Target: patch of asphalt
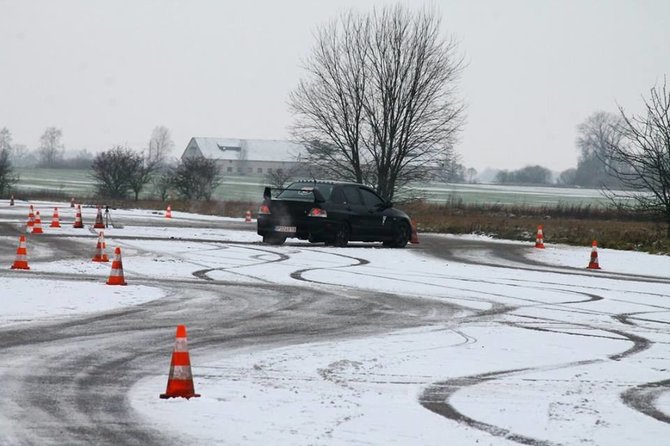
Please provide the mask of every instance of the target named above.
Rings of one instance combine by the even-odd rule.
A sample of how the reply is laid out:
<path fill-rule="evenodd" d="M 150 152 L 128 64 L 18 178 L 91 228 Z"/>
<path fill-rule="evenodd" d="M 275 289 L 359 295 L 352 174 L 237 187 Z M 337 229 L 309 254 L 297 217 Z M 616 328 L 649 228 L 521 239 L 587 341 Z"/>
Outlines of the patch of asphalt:
<path fill-rule="evenodd" d="M 523 254 L 528 251 L 529 247 L 513 244 L 480 240 L 449 239 L 441 236 L 426 234 L 422 237 L 430 241 L 420 248 L 429 255 L 446 260 L 452 260 L 460 263 L 494 267 L 521 271 L 540 272 L 548 272 L 563 275 L 595 277 L 626 281 L 634 280 L 644 282 L 670 284 L 670 278 L 621 273 L 612 273 L 600 270 L 595 271 L 579 268 L 551 265 L 528 258 Z M 497 263 L 493 260 L 489 261 L 468 259 L 458 255 L 458 251 L 467 251 L 484 250 L 491 253 L 494 259 L 498 258 L 513 263 L 511 264 Z"/>

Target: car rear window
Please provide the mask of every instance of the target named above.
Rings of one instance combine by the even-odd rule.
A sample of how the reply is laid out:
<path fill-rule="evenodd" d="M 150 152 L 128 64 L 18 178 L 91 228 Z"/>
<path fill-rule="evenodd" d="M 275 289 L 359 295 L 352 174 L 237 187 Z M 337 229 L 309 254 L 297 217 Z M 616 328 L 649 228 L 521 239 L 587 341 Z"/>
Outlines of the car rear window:
<path fill-rule="evenodd" d="M 314 188 L 318 189 L 326 200 L 329 199 L 333 188 L 333 184 L 304 182 L 297 182 L 290 185 L 277 196 L 278 199 L 291 200 L 314 201 L 314 195 L 312 192 Z"/>
<path fill-rule="evenodd" d="M 348 186 L 344 187 L 344 193 L 346 198 L 346 202 L 351 205 L 357 205 L 361 204 L 361 200 L 358 191 L 358 187 L 354 186 Z"/>

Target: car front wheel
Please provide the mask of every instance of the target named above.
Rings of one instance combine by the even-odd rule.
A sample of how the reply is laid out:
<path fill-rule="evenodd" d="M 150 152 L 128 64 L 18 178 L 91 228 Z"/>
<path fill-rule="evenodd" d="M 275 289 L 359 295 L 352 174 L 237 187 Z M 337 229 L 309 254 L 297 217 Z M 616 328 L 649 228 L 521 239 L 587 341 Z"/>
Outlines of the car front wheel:
<path fill-rule="evenodd" d="M 398 222 L 394 229 L 393 238 L 389 241 L 382 243 L 386 246 L 394 248 L 404 248 L 410 240 L 411 236 L 411 227 L 407 222 L 403 220 Z"/>

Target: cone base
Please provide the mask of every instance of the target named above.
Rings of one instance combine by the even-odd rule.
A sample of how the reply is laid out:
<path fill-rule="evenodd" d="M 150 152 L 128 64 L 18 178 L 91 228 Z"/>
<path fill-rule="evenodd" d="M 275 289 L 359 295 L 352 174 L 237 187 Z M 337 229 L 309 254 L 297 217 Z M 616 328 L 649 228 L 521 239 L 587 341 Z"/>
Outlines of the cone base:
<path fill-rule="evenodd" d="M 82 225 L 73 225 L 73 228 L 84 228 L 84 226 Z"/>
<path fill-rule="evenodd" d="M 184 398 L 189 399 L 193 397 L 199 397 L 202 395 L 194 393 L 193 394 L 187 395 L 181 395 L 165 394 L 161 394 L 159 395 L 161 399 L 178 398 Z"/>
<path fill-rule="evenodd" d="M 601 269 L 598 264 L 592 265 L 591 264 L 586 267 L 588 269 L 595 269 L 599 270 Z"/>
<path fill-rule="evenodd" d="M 543 244 L 541 245 L 536 244 L 535 247 L 536 248 L 541 249 L 545 249 L 545 246 Z"/>
<path fill-rule="evenodd" d="M 56 224 L 52 224 L 48 227 L 55 228 L 61 228 L 61 226 L 59 224 L 55 225 Z"/>
<path fill-rule="evenodd" d="M 114 280 L 110 279 L 105 283 L 108 285 L 120 285 L 124 286 L 128 284 L 123 279 L 121 280 Z"/>
<path fill-rule="evenodd" d="M 10 269 L 19 269 L 24 270 L 28 270 L 31 268 L 26 264 L 16 264 L 16 263 L 10 267 L 12 268 Z"/>
<path fill-rule="evenodd" d="M 101 258 L 93 258 L 92 261 L 95 262 L 109 262 L 109 259 L 107 257 L 103 257 Z"/>
<path fill-rule="evenodd" d="M 101 223 L 102 224 L 95 223 L 97 224 L 94 224 L 93 228 L 102 229 L 106 228 L 105 227 L 105 225 Z"/>

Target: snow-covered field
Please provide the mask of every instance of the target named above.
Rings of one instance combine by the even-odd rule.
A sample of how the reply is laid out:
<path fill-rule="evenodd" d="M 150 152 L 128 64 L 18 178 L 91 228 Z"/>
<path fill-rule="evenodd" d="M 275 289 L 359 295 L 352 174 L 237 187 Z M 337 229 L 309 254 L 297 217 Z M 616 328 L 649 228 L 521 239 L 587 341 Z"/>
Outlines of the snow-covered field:
<path fill-rule="evenodd" d="M 289 285 L 345 293 L 352 287 L 455 304 L 459 309 L 452 320 L 427 319 L 423 326 L 379 335 L 272 347 L 191 349 L 191 360 L 195 387 L 201 398 L 162 400 L 157 395 L 165 390 L 173 333 L 166 333 L 166 374 L 151 373 L 133 385 L 126 399 L 147 424 L 163 432 L 174 432 L 191 438 L 191 444 L 360 445 L 579 444 L 616 445 L 666 444 L 670 435 L 670 392 L 665 382 L 670 378 L 670 257 L 599 249 L 600 272 L 586 271 L 591 247 L 548 246 L 545 250 L 526 248 L 527 265 L 494 257 L 494 241 L 480 239 L 493 248 L 460 252 L 449 260 L 428 255 L 420 246 L 402 250 L 362 247 L 334 248 L 300 243 L 274 248 L 253 243 L 260 239 L 254 232 L 214 228 L 228 219 L 176 213 L 170 222 L 161 213 L 133 210 L 114 213 L 140 223 L 104 231 L 111 261 L 113 246 L 122 248 L 126 287 L 105 286 L 111 263 L 91 263 L 97 236 L 90 230 L 90 257 L 53 259 L 53 253 L 35 252 L 29 236 L 28 255 L 31 269 L 2 278 L 0 326 L 38 323 L 145 303 L 163 298 L 165 291 L 160 279 L 197 281 L 198 273 L 208 279 L 262 285 Z M 44 230 L 82 244 L 82 229 L 48 229 L 51 203 L 41 203 Z M 25 216 L 25 205 L 3 212 L 5 222 Z M 645 401 L 638 402 L 634 392 L 662 382 Z M 16 237 L 0 234 L 5 253 L 16 248 Z M 212 221 L 212 228 L 183 227 L 187 221 Z M 68 221 L 73 221 L 67 204 L 60 203 Z M 89 209 L 84 222 L 91 224 L 94 210 Z M 62 273 L 73 275 L 72 280 L 62 280 Z M 656 418 L 643 412 L 656 409 Z M 524 246 L 518 243 L 503 242 L 507 246 Z"/>

